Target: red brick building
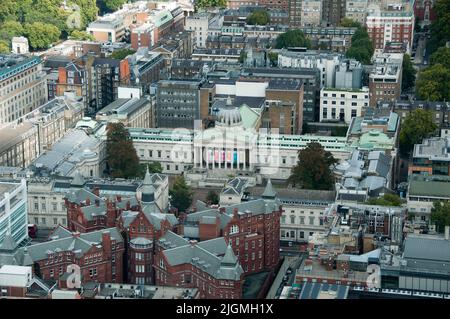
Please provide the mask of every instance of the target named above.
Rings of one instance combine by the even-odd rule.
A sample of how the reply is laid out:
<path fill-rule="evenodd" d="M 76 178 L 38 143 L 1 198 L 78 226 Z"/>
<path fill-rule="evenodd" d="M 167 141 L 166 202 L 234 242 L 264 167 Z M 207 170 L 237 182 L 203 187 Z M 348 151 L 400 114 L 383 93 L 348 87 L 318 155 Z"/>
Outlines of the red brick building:
<path fill-rule="evenodd" d="M 279 244 L 281 205 L 277 198 L 270 181 L 261 199 L 246 202 L 217 209 L 210 209 L 205 206 L 197 208 L 198 212 L 181 216 L 179 220 L 173 215 L 162 213 L 154 201 L 154 189 L 145 181 L 140 202 L 135 198 L 115 198 L 103 200 L 93 193 L 82 189 L 67 196 L 68 220 L 71 229 L 86 233 L 108 227 L 116 227 L 123 235 L 125 249 L 124 276 L 126 282 L 138 284 L 153 284 L 165 286 L 176 286 L 190 288 L 198 287 L 201 298 L 241 298 L 244 275 L 265 271 L 273 271 L 279 262 Z"/>
<path fill-rule="evenodd" d="M 183 228 L 183 233 L 186 237 L 199 239 L 201 241 L 223 236 L 227 243 L 231 244 L 232 248 L 244 270 L 245 274 L 255 273 L 267 270 L 273 270 L 279 262 L 279 256 L 280 220 L 282 212 L 281 204 L 276 198 L 276 194 L 269 182 L 263 195 L 263 198 L 234 205 L 223 207 L 219 209 L 209 209 L 190 214 L 184 217 Z"/>
<path fill-rule="evenodd" d="M 242 298 L 242 288 L 244 280 L 244 272 L 231 246 L 227 245 L 223 237 L 200 242 L 194 241 L 189 241 L 174 233 L 169 232 L 157 242 L 156 252 L 154 265 L 157 285 L 178 286 L 187 288 L 198 287 L 201 299 L 216 299 L 220 298 L 233 299 L 237 299 Z"/>
<path fill-rule="evenodd" d="M 80 267 L 80 277 L 81 283 L 93 281 L 98 282 L 123 282 L 123 256 L 125 249 L 123 239 L 119 231 L 115 228 L 111 228 L 98 231 L 94 231 L 87 234 L 73 233 L 60 226 L 51 233 L 49 241 L 28 246 L 21 248 L 12 240 L 12 237 L 8 240 L 9 244 L 0 247 L 0 253 L 5 264 L 10 264 L 26 266 L 31 266 L 35 275 L 44 280 L 60 282 L 62 287 L 65 287 L 72 271 L 69 267 L 71 265 L 76 265 Z"/>
<path fill-rule="evenodd" d="M 416 0 L 414 4 L 414 16 L 418 18 L 420 22 L 425 22 L 423 23 L 428 24 L 436 20 L 436 14 L 434 10 L 433 9 L 435 0 Z"/>

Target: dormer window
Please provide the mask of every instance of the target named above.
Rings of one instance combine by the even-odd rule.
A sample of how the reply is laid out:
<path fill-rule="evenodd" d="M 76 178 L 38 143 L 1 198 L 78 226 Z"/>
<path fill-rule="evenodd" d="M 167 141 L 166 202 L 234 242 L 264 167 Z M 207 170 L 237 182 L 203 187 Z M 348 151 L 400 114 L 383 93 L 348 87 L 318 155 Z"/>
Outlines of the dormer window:
<path fill-rule="evenodd" d="M 239 227 L 236 225 L 232 225 L 230 228 L 230 235 L 234 235 L 233 234 L 239 233 Z"/>

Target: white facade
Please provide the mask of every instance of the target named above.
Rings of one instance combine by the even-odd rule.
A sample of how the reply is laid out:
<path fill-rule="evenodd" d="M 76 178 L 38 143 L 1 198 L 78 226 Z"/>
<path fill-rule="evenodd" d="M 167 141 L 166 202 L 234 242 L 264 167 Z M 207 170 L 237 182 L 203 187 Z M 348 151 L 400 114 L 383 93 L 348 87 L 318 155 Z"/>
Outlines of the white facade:
<path fill-rule="evenodd" d="M 16 54 L 25 54 L 29 53 L 29 43 L 27 38 L 22 36 L 20 37 L 13 37 L 11 41 L 12 48 L 12 52 Z"/>
<path fill-rule="evenodd" d="M 9 67 L 0 66 L 0 125 L 6 123 L 11 122 L 27 114 L 48 101 L 48 91 L 46 74 L 42 69 L 42 60 L 38 57 L 32 57 L 19 60 L 13 59 L 15 63 Z"/>
<path fill-rule="evenodd" d="M 194 42 L 197 48 L 202 48 L 206 47 L 206 41 L 208 34 L 209 20 L 210 22 L 211 17 L 209 13 L 200 13 L 202 14 L 197 14 L 190 16 L 186 18 L 185 30 L 193 31 L 194 35 Z"/>
<path fill-rule="evenodd" d="M 317 68 L 320 72 L 320 79 L 321 87 L 334 87 L 335 71 L 340 62 L 345 57 L 341 54 L 334 53 L 328 54 L 321 54 L 316 51 L 296 52 L 285 50 L 280 50 L 278 57 L 278 66 L 284 68 L 306 68 L 313 69 Z"/>
<path fill-rule="evenodd" d="M 293 200 L 282 200 L 283 206 L 283 213 L 280 220 L 281 240 L 299 242 L 307 242 L 309 237 L 318 234 L 325 234 L 327 227 L 326 209 L 331 205 L 326 202 L 321 202 Z"/>
<path fill-rule="evenodd" d="M 32 267 L 26 266 L 5 265 L 0 268 L 0 287 L 17 287 L 24 288 L 28 287 L 31 282 L 32 278 Z"/>
<path fill-rule="evenodd" d="M 301 15 L 301 25 L 304 26 L 318 26 L 321 24 L 322 16 L 322 1 L 318 0 L 303 0 L 302 2 Z"/>
<path fill-rule="evenodd" d="M 22 179 L 20 183 L 6 182 L 0 182 L 0 246 L 3 241 L 6 234 L 10 234 L 17 244 L 28 238 L 28 222 L 27 213 L 28 209 L 27 204 L 27 191 L 26 180 Z"/>
<path fill-rule="evenodd" d="M 199 173 L 203 172 L 209 176 L 222 177 L 241 174 L 252 176 L 258 175 L 265 178 L 287 179 L 291 173 L 291 169 L 297 162 L 298 151 L 306 147 L 309 142 L 316 141 L 320 143 L 338 159 L 346 159 L 349 154 L 345 137 L 336 137 L 305 135 L 286 135 L 258 133 L 253 130 L 244 129 L 239 122 L 229 127 L 217 125 L 217 121 L 215 128 L 202 131 L 178 130 L 143 129 L 130 128 L 130 133 L 139 158 L 144 162 L 160 162 L 164 173 L 176 174 L 185 173 L 192 170 Z"/>
<path fill-rule="evenodd" d="M 368 107 L 369 103 L 369 87 L 364 87 L 360 90 L 353 90 L 331 89 L 325 88 L 320 91 L 320 121 L 330 121 L 343 120 L 346 124 L 350 124 L 352 118 L 361 116 L 362 110 L 364 107 Z"/>
<path fill-rule="evenodd" d="M 28 214 L 29 222 L 37 225 L 40 227 L 49 227 L 53 228 L 61 225 L 67 228 L 67 210 L 65 204 L 64 197 L 66 194 L 61 192 L 55 191 L 53 187 L 54 181 L 43 179 L 41 180 L 30 180 L 28 186 L 28 208 L 29 206 Z"/>

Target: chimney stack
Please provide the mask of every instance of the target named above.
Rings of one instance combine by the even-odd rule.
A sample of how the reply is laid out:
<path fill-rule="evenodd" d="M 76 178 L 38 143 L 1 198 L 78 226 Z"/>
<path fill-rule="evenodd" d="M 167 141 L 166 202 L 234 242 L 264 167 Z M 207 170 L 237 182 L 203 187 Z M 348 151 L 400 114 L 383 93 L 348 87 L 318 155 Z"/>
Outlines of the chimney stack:
<path fill-rule="evenodd" d="M 449 240 L 450 228 L 450 226 L 445 226 L 445 239 L 448 240 Z"/>

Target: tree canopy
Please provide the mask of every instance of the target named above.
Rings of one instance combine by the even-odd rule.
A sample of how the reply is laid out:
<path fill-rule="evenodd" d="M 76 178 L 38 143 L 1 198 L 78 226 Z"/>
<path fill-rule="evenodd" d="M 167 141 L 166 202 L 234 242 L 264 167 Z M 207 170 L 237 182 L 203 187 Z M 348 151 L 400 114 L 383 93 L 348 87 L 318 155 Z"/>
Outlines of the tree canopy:
<path fill-rule="evenodd" d="M 139 158 L 138 157 L 131 138 L 129 132 L 122 123 L 108 123 L 107 128 L 106 155 L 111 175 L 116 178 L 131 178 L 138 177 L 140 174 Z"/>
<path fill-rule="evenodd" d="M 158 173 L 162 173 L 163 169 L 160 163 L 158 162 L 152 162 L 150 163 L 143 163 L 139 164 L 139 176 L 140 178 L 144 178 L 146 173 L 147 167 L 148 169 L 150 174 Z"/>
<path fill-rule="evenodd" d="M 219 195 L 214 190 L 210 190 L 207 195 L 206 200 L 210 205 L 215 205 L 219 203 Z"/>
<path fill-rule="evenodd" d="M 360 27 L 356 31 L 351 40 L 351 47 L 347 50 L 346 55 L 349 58 L 353 58 L 357 60 L 363 64 L 371 64 L 371 58 L 374 52 L 374 49 L 372 41 L 369 36 L 365 28 Z"/>
<path fill-rule="evenodd" d="M 281 34 L 277 37 L 276 44 L 276 48 L 280 49 L 284 48 L 293 47 L 305 47 L 310 48 L 311 44 L 310 40 L 306 38 L 306 37 L 302 31 L 298 29 L 293 29 Z"/>
<path fill-rule="evenodd" d="M 125 58 L 129 55 L 134 54 L 136 51 L 129 49 L 120 49 L 113 52 L 110 57 L 113 59 L 116 59 L 121 60 Z"/>
<path fill-rule="evenodd" d="M 193 193 L 191 189 L 187 184 L 183 176 L 178 176 L 175 181 L 170 192 L 170 200 L 171 206 L 176 208 L 179 212 L 183 212 L 187 210 L 191 206 L 193 198 Z"/>
<path fill-rule="evenodd" d="M 417 73 L 416 69 L 414 69 L 410 56 L 408 54 L 404 54 L 403 58 L 402 69 L 402 90 L 405 90 L 414 87 L 416 73 Z"/>
<path fill-rule="evenodd" d="M 450 69 L 450 48 L 446 47 L 439 47 L 430 57 L 430 65 L 432 66 L 438 64 L 442 64 L 445 68 Z"/>
<path fill-rule="evenodd" d="M 203 8 L 218 7 L 225 8 L 227 5 L 227 0 L 197 0 L 196 4 L 196 8 Z"/>
<path fill-rule="evenodd" d="M 59 29 L 55 26 L 51 24 L 49 24 L 38 22 L 33 22 L 35 23 L 25 25 L 25 33 L 29 41 L 30 46 L 34 49 L 47 49 L 52 43 L 57 42 L 59 38 L 61 33 Z"/>
<path fill-rule="evenodd" d="M 436 14 L 436 19 L 431 25 L 430 30 L 431 36 L 429 41 L 427 41 L 427 49 L 431 54 L 435 51 L 440 47 L 445 46 L 447 41 L 449 41 L 450 37 L 450 0 L 436 0 L 434 4 L 434 11 Z"/>
<path fill-rule="evenodd" d="M 325 190 L 333 189 L 334 185 L 334 177 L 330 168 L 330 166 L 336 163 L 337 161 L 330 152 L 326 151 L 320 143 L 314 142 L 310 142 L 305 149 L 299 151 L 297 165 L 292 168 L 291 176 L 289 177 L 289 181 L 295 185 L 299 185 L 306 189 Z"/>
<path fill-rule="evenodd" d="M 416 83 L 416 93 L 419 98 L 424 100 L 431 101 L 441 101 L 450 99 L 450 69 L 445 67 L 445 65 L 439 63 L 431 66 L 419 72 Z M 447 63 L 446 60 L 442 62 Z"/>
<path fill-rule="evenodd" d="M 11 50 L 10 51 L 10 46 L 8 42 L 3 40 L 0 40 L 0 53 L 5 54 L 9 53 Z"/>
<path fill-rule="evenodd" d="M 433 120 L 432 113 L 429 111 L 421 109 L 416 109 L 407 116 L 401 125 L 401 129 L 399 139 L 400 146 L 400 150 L 403 154 L 407 154 L 413 150 L 415 144 L 421 143 L 423 139 L 429 136 L 436 131 L 437 127 Z"/>
<path fill-rule="evenodd" d="M 402 205 L 402 201 L 398 195 L 392 194 L 385 194 L 383 197 L 379 198 L 370 198 L 367 202 L 368 205 L 372 205 L 391 206 L 400 206 Z"/>
<path fill-rule="evenodd" d="M 441 233 L 445 231 L 445 226 L 450 226 L 450 202 L 435 202 L 432 209 L 431 214 L 431 220 L 436 226 L 436 230 Z"/>
<path fill-rule="evenodd" d="M 67 7 L 61 6 L 62 0 L 0 0 L 0 40 L 3 40 L 10 44 L 12 37 L 17 36 L 24 35 L 28 37 L 29 32 L 33 38 L 36 46 L 30 43 L 32 49 L 39 49 L 44 48 L 61 38 L 65 39 L 74 30 L 82 30 L 92 21 L 96 19 L 98 10 L 96 0 L 67 0 Z M 35 23 L 39 23 L 55 27 L 58 31 L 58 38 L 55 39 L 56 30 L 50 31 L 49 27 L 42 27 L 42 25 L 37 25 L 38 29 L 34 32 L 29 26 L 33 26 Z M 42 35 L 40 33 L 44 31 Z"/>
<path fill-rule="evenodd" d="M 92 41 L 96 40 L 94 38 L 91 34 L 90 34 L 84 31 L 75 30 L 71 33 L 70 37 L 75 40 Z"/>
<path fill-rule="evenodd" d="M 247 19 L 247 23 L 251 25 L 265 25 L 269 23 L 270 21 L 270 16 L 268 12 L 268 11 L 259 9 L 261 10 L 256 10 L 251 13 L 248 17 Z"/>
<path fill-rule="evenodd" d="M 345 17 L 341 20 L 340 25 L 342 27 L 353 27 L 360 28 L 362 27 L 360 23 L 351 19 L 347 17 Z"/>

